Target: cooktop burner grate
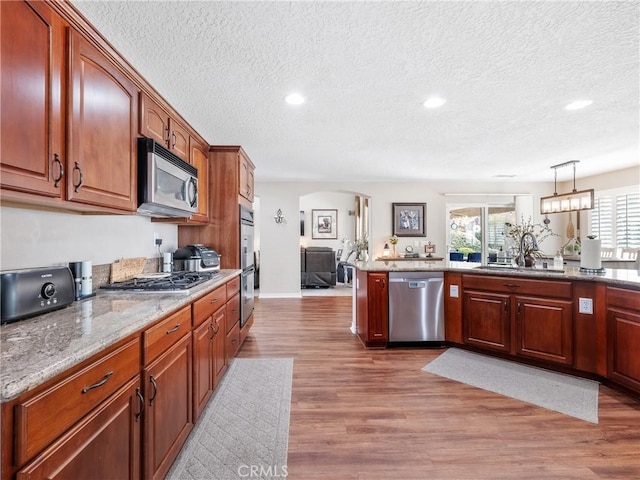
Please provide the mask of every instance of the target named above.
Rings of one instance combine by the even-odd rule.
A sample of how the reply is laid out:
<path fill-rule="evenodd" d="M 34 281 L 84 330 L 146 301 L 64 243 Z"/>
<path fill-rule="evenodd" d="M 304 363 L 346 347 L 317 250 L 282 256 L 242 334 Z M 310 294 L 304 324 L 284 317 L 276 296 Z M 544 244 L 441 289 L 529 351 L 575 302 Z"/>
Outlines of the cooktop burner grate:
<path fill-rule="evenodd" d="M 110 284 L 100 287 L 106 290 L 115 291 L 140 292 L 157 292 L 186 291 L 191 288 L 209 280 L 219 275 L 219 272 L 174 272 L 168 276 L 156 278 L 136 278 L 120 282 Z"/>

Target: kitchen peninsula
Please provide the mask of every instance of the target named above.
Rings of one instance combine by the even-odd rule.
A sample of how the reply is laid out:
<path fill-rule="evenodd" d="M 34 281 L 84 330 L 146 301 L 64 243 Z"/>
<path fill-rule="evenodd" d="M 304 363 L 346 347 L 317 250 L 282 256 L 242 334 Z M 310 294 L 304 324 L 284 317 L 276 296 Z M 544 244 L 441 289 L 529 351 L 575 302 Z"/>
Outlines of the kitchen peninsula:
<path fill-rule="evenodd" d="M 388 343 L 389 272 L 444 272 L 444 292 L 445 344 L 469 349 L 555 370 L 602 380 L 636 396 L 640 395 L 640 274 L 637 270 L 607 270 L 602 274 L 587 274 L 574 267 L 566 267 L 562 272 L 542 269 L 506 268 L 469 265 L 465 262 L 398 262 L 392 260 L 357 263 L 356 310 L 353 328 L 366 348 L 386 347 Z"/>

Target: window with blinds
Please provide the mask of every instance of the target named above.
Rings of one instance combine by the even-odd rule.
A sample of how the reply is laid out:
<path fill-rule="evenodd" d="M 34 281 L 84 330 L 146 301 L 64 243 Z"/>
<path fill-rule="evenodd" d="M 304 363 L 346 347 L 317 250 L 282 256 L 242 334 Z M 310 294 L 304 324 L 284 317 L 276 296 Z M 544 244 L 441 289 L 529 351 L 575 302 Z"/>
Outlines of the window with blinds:
<path fill-rule="evenodd" d="M 621 195 L 616 197 L 616 213 L 615 217 L 616 229 L 616 243 L 618 247 L 625 248 L 636 248 L 640 247 L 640 193 L 635 194 Z"/>
<path fill-rule="evenodd" d="M 640 193 L 632 193 L 612 196 L 604 196 L 596 198 L 591 218 L 591 232 L 600 239 L 603 247 L 632 248 L 640 248 Z"/>

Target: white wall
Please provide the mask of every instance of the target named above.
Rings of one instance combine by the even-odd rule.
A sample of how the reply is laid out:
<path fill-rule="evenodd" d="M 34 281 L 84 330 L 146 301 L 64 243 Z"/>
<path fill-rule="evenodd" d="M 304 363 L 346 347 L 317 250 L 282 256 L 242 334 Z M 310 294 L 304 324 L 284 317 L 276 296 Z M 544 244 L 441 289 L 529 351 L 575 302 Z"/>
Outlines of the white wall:
<path fill-rule="evenodd" d="M 324 191 L 305 195 L 300 197 L 300 210 L 304 211 L 305 219 L 305 235 L 300 237 L 300 245 L 305 246 L 319 246 L 330 247 L 336 251 L 342 247 L 342 239 L 347 238 L 353 242 L 355 239 L 355 212 L 356 208 L 355 193 L 349 193 Z M 333 209 L 337 210 L 337 239 L 312 239 L 312 211 L 315 210 L 329 210 Z"/>
<path fill-rule="evenodd" d="M 174 251 L 177 247 L 177 226 L 152 222 L 147 217 L 132 215 L 85 215 L 32 210 L 2 206 L 0 210 L 1 246 L 0 269 L 5 270 L 22 268 L 41 267 L 63 264 L 73 261 L 90 260 L 96 265 L 111 263 L 120 258 L 139 257 L 149 258 L 158 256 L 153 240 L 153 235 L 156 231 L 163 240 L 161 252 Z"/>

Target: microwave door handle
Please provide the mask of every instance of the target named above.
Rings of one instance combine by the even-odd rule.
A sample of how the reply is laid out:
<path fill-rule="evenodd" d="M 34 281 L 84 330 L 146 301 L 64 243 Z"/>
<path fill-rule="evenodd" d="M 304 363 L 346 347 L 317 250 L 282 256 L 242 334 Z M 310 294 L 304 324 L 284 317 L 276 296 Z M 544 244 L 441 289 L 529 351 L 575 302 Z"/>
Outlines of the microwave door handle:
<path fill-rule="evenodd" d="M 197 184 L 197 180 L 192 177 L 189 180 L 188 185 L 184 187 L 187 188 L 187 194 L 185 197 L 189 203 L 191 207 L 196 206 L 197 202 L 197 195 L 198 191 Z"/>

